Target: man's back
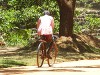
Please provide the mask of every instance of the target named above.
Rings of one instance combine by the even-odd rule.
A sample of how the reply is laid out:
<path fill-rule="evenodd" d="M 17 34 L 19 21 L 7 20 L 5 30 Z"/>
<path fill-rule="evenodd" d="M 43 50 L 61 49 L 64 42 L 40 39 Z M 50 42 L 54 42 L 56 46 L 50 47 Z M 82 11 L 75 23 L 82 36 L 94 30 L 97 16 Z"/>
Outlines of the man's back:
<path fill-rule="evenodd" d="M 41 16 L 38 21 L 37 26 L 38 31 L 38 35 L 52 35 L 53 33 L 54 24 L 54 20 L 52 16 L 51 17 L 49 11 L 44 11 L 44 16 Z"/>
<path fill-rule="evenodd" d="M 43 15 L 45 16 L 40 17 L 41 22 L 40 25 L 42 25 L 46 27 L 51 25 L 51 22 L 53 18 L 52 17 L 48 15 Z"/>

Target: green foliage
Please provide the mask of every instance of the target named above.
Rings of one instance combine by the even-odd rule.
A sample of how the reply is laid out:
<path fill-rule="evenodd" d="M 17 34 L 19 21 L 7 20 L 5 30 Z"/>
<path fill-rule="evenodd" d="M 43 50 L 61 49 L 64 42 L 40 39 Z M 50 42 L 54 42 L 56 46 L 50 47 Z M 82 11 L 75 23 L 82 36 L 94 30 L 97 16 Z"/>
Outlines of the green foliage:
<path fill-rule="evenodd" d="M 100 23 L 100 18 L 93 18 L 91 15 L 90 17 L 86 17 L 86 19 L 89 23 L 88 28 L 92 30 L 98 27 L 99 27 Z"/>
<path fill-rule="evenodd" d="M 81 33 L 83 29 L 92 31 L 93 33 L 94 29 L 95 29 L 99 27 L 100 25 L 100 18 L 96 18 L 86 17 L 86 21 L 87 20 L 85 25 L 81 25 L 76 22 L 75 21 L 74 29 L 75 33 Z"/>
<path fill-rule="evenodd" d="M 39 17 L 43 15 L 43 11 L 46 10 L 50 10 L 52 16 L 54 17 L 55 21 L 55 30 L 53 31 L 57 32 L 59 27 L 58 28 L 59 23 L 58 25 L 59 14 L 58 11 L 59 11 L 56 3 L 55 0 L 44 0 L 46 1 L 42 0 L 0 0 L 0 5 L 1 3 L 0 8 L 0 34 L 1 32 L 5 33 L 5 34 L 4 38 L 8 46 L 9 45 L 18 45 L 20 43 L 24 45 L 27 44 L 27 40 L 30 36 L 31 35 L 31 31 L 28 29 L 35 27 L 36 27 L 36 23 Z"/>
<path fill-rule="evenodd" d="M 82 7 L 91 8 L 100 9 L 100 0 L 77 0 L 77 6 L 80 7 L 81 6 Z"/>
<path fill-rule="evenodd" d="M 93 0 L 96 2 L 100 2 L 100 0 Z"/>
<path fill-rule="evenodd" d="M 5 39 L 8 44 L 8 45 L 15 46 L 15 45 L 18 46 L 23 46 L 24 44 L 24 47 L 27 43 L 29 37 L 30 39 L 31 34 L 30 36 L 31 30 L 23 29 L 25 30 L 17 30 L 15 31 L 17 32 L 13 31 L 9 33 L 7 33 L 6 37 L 5 35 L 6 39 Z"/>
<path fill-rule="evenodd" d="M 74 24 L 75 24 L 74 27 L 74 32 L 77 33 L 81 33 L 83 29 L 88 30 L 92 31 L 91 32 L 95 31 L 93 30 L 97 28 L 100 26 L 100 18 L 98 16 L 97 18 L 95 14 L 90 14 L 86 15 L 85 11 L 87 10 L 85 9 L 82 11 L 77 10 L 79 11 L 75 11 L 75 15 L 76 17 L 82 15 L 82 14 L 84 10 L 84 15 L 82 16 L 86 16 L 79 19 L 83 19 L 82 23 L 79 23 L 82 21 L 75 21 Z"/>
<path fill-rule="evenodd" d="M 45 10 L 49 10 L 50 11 L 52 16 L 54 17 L 55 23 L 55 27 L 54 31 L 55 33 L 59 31 L 59 21 L 60 23 L 59 18 L 60 18 L 59 13 L 59 9 L 57 5 L 56 0 L 0 0 L 0 34 L 1 32 L 5 33 L 4 38 L 8 46 L 9 45 L 19 45 L 17 44 L 22 45 L 26 45 L 28 41 L 26 41 L 30 38 L 31 32 L 30 28 L 32 28 L 36 27 L 36 23 L 39 17 L 43 15 L 43 11 Z M 95 26 L 99 25 L 99 18 L 95 18 L 95 19 L 89 16 L 90 17 L 86 17 L 87 23 L 83 26 L 82 26 L 75 22 L 74 30 L 75 32 L 79 32 L 84 28 L 90 27 L 91 26 L 92 30 Z M 89 2 L 90 0 L 87 1 L 87 0 L 77 0 L 77 2 L 80 1 L 79 2 L 84 4 L 85 3 Z M 93 2 L 100 2 L 100 0 L 94 0 L 96 1 L 91 0 Z M 76 15 L 78 15 L 82 12 L 78 12 L 78 10 Z M 90 22 L 92 23 L 88 24 L 88 20 Z"/>

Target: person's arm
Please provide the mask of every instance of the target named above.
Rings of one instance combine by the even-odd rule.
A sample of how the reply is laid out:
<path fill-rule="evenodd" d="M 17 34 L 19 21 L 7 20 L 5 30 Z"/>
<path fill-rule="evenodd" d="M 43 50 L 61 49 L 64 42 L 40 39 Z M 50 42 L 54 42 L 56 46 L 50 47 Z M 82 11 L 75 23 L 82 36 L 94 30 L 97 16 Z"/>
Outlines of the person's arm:
<path fill-rule="evenodd" d="M 54 19 L 52 19 L 51 22 L 52 29 L 54 29 Z"/>
<path fill-rule="evenodd" d="M 37 24 L 37 30 L 39 28 L 41 21 L 39 18 Z"/>

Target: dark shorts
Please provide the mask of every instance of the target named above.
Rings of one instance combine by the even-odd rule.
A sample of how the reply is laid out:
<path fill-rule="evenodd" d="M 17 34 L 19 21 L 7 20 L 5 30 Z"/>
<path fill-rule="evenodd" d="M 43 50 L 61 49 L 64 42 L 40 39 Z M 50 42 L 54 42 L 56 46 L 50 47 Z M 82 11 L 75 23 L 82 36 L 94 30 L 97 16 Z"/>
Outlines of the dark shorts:
<path fill-rule="evenodd" d="M 47 42 L 51 42 L 52 40 L 52 35 L 51 34 L 49 35 L 41 35 L 41 39 L 46 41 Z"/>

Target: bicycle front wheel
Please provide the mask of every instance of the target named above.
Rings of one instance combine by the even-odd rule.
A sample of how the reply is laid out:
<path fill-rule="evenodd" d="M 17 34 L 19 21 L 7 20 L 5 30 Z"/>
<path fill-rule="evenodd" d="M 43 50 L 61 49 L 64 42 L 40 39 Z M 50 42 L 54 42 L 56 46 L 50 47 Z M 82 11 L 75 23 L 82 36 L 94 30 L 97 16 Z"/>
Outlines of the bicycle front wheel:
<path fill-rule="evenodd" d="M 58 50 L 57 46 L 55 42 L 53 42 L 50 48 L 49 54 L 51 58 L 48 58 L 48 63 L 49 67 L 53 66 L 53 65 L 55 62 L 58 51 Z"/>
<path fill-rule="evenodd" d="M 45 43 L 41 42 L 38 47 L 37 52 L 37 66 L 40 67 L 43 65 L 44 59 L 44 44 Z"/>

